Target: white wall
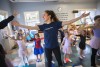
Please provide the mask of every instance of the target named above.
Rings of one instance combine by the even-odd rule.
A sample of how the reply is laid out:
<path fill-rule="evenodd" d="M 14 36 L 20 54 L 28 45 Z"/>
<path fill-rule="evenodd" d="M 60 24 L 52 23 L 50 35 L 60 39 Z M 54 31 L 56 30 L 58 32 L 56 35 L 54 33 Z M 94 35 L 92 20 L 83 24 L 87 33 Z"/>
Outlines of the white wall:
<path fill-rule="evenodd" d="M 99 15 L 100 15 L 100 0 L 98 0 L 97 5 L 97 9 L 96 14 Z"/>
<path fill-rule="evenodd" d="M 55 12 L 59 12 L 57 10 L 60 6 L 62 8 L 62 12 L 68 12 L 69 17 L 68 18 L 69 20 L 73 18 L 74 18 L 74 14 L 71 12 L 75 9 L 96 9 L 96 3 L 74 3 L 76 4 L 70 3 L 64 3 L 50 2 L 38 3 L 40 2 L 36 3 L 29 2 L 27 3 L 12 3 L 12 10 L 18 10 L 20 14 L 20 18 L 18 18 L 18 21 L 23 24 L 25 24 L 24 17 L 24 12 L 27 11 L 37 11 L 37 9 L 40 13 L 40 21 L 43 22 L 44 22 L 42 18 L 42 15 L 44 11 L 49 9 L 50 10 L 54 10 Z"/>
<path fill-rule="evenodd" d="M 0 10 L 2 10 L 7 11 L 10 16 L 11 13 L 10 2 L 7 0 L 0 0 Z"/>

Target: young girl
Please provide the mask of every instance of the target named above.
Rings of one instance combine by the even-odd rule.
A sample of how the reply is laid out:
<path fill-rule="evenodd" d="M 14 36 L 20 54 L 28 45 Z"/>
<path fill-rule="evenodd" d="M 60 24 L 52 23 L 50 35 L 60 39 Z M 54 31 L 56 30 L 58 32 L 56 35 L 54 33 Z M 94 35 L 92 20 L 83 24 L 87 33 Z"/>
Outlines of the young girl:
<path fill-rule="evenodd" d="M 80 36 L 80 41 L 79 45 L 80 51 L 80 58 L 82 59 L 86 56 L 82 55 L 84 54 L 83 51 L 84 50 L 86 46 L 85 41 L 86 43 L 86 31 L 84 30 L 79 31 L 82 32 L 78 35 L 76 36 Z"/>
<path fill-rule="evenodd" d="M 22 30 L 19 30 L 17 34 L 17 39 L 10 37 L 13 39 L 17 42 L 19 48 L 18 53 L 18 54 L 21 59 L 21 61 L 25 67 L 25 64 L 28 64 L 29 65 L 28 61 L 28 57 L 26 56 L 28 55 L 27 50 L 25 44 L 25 39 L 23 35 Z"/>
<path fill-rule="evenodd" d="M 35 42 L 34 54 L 37 56 L 37 60 L 35 61 L 40 62 L 42 61 L 41 55 L 43 54 L 43 49 L 41 45 L 41 39 L 42 39 L 44 38 L 40 38 L 39 34 L 37 34 L 39 33 L 35 34 L 35 38 L 33 39 Z M 39 60 L 39 56 L 40 54 L 40 58 Z"/>
<path fill-rule="evenodd" d="M 66 55 L 68 55 L 68 57 L 70 62 L 73 62 L 70 60 L 70 54 L 72 54 L 72 50 L 71 50 L 71 38 L 70 38 L 70 34 L 68 32 L 65 32 L 65 36 L 61 45 L 61 47 L 63 45 L 63 49 L 62 49 L 64 53 L 64 63 L 66 63 Z M 64 45 L 63 44 L 64 44 Z"/>

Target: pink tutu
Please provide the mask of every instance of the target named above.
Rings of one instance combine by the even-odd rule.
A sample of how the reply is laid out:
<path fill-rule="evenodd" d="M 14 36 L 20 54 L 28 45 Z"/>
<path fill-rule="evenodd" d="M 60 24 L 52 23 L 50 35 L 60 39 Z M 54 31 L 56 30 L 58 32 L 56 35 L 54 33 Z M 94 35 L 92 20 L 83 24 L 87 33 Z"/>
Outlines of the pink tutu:
<path fill-rule="evenodd" d="M 27 51 L 26 50 L 28 49 L 24 50 L 19 49 L 18 52 L 19 57 L 27 56 Z"/>
<path fill-rule="evenodd" d="M 68 54 L 72 54 L 72 50 L 70 46 L 68 47 L 63 46 L 63 50 L 62 48 L 63 53 Z"/>
<path fill-rule="evenodd" d="M 90 42 L 90 46 L 95 49 L 99 49 L 100 47 L 100 38 L 98 38 L 94 36 L 91 40 Z"/>
<path fill-rule="evenodd" d="M 65 42 L 62 50 L 65 54 L 72 54 L 71 45 L 71 43 L 69 39 L 68 38 L 64 38 L 63 41 Z"/>

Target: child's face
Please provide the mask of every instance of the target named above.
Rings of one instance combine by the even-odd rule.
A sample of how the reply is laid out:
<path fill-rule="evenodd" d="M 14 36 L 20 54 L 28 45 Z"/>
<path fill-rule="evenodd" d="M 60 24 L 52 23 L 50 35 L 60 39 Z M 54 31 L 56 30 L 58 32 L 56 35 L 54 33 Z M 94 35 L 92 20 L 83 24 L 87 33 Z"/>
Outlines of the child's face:
<path fill-rule="evenodd" d="M 82 31 L 82 35 L 85 35 L 85 31 Z"/>
<path fill-rule="evenodd" d="M 36 34 L 35 37 L 36 39 L 39 38 Z"/>
<path fill-rule="evenodd" d="M 65 33 L 65 37 L 68 37 L 68 33 Z"/>
<path fill-rule="evenodd" d="M 21 40 L 23 38 L 21 36 L 17 36 L 19 37 L 17 38 Z"/>
<path fill-rule="evenodd" d="M 94 24 L 99 25 L 100 23 L 100 18 L 96 19 Z"/>

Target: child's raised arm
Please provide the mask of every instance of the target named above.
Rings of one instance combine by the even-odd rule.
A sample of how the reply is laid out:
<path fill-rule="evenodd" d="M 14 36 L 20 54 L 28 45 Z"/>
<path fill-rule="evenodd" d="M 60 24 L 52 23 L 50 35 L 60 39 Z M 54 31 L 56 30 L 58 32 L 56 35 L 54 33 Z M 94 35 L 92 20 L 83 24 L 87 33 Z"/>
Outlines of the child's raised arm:
<path fill-rule="evenodd" d="M 17 40 L 15 38 L 8 35 L 6 36 L 10 38 L 12 38 L 10 39 Z"/>

